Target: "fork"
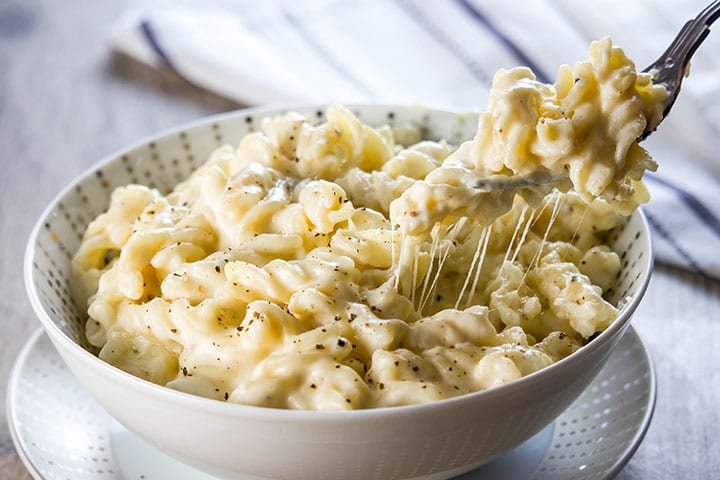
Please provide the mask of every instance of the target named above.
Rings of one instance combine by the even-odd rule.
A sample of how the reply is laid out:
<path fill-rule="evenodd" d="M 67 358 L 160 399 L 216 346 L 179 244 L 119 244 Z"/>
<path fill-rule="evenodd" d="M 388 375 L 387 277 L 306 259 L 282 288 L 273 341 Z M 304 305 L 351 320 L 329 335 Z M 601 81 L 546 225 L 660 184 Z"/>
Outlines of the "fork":
<path fill-rule="evenodd" d="M 685 78 L 690 59 L 709 33 L 711 24 L 720 17 L 720 0 L 716 0 L 709 5 L 695 18 L 686 22 L 678 34 L 664 53 L 652 64 L 642 71 L 651 74 L 654 83 L 665 86 L 668 94 L 661 119 L 653 125 L 648 125 L 638 139 L 639 141 L 644 139 L 657 128 L 658 124 L 666 117 L 678 96 L 683 79 Z"/>
<path fill-rule="evenodd" d="M 654 83 L 665 87 L 668 93 L 661 118 L 652 124 L 648 123 L 637 141 L 641 141 L 651 134 L 668 114 L 679 94 L 681 85 L 686 74 L 690 59 L 709 33 L 711 24 L 720 17 L 720 0 L 715 0 L 710 4 L 695 18 L 686 22 L 680 31 L 663 54 L 653 63 L 642 71 L 651 75 Z M 485 179 L 478 180 L 474 187 L 477 190 L 488 192 L 498 190 L 512 189 L 559 182 L 565 176 L 548 172 L 536 172 L 528 175 L 516 176 L 495 175 Z"/>

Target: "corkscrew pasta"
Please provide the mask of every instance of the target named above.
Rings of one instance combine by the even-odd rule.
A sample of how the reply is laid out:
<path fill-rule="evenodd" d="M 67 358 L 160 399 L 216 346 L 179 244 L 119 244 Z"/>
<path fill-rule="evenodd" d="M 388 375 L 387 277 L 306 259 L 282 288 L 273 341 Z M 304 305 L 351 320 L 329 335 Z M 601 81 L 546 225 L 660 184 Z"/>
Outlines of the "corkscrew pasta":
<path fill-rule="evenodd" d="M 525 68 L 498 72 L 488 112 L 481 115 L 476 138 L 456 149 L 444 141 L 421 140 L 419 130 L 403 125 L 402 138 L 412 144 L 400 144 L 392 128 L 363 125 L 350 111 L 337 105 L 327 108 L 327 122 L 318 125 L 296 112 L 263 120 L 262 131 L 248 134 L 235 149 L 225 145 L 168 195 L 141 185 L 122 186 L 113 193 L 109 208 L 89 225 L 73 262 L 78 301 L 88 303 L 87 337 L 103 360 L 137 376 L 171 388 L 219 400 L 277 408 L 337 410 L 403 405 L 447 398 L 507 383 L 547 366 L 571 354 L 614 320 L 618 310 L 607 300 L 620 267 L 619 256 L 604 244 L 605 237 L 640 198 L 642 171 L 655 165 L 634 140 L 646 121 L 655 121 L 660 94 L 608 40 L 592 45 L 590 62 L 562 69 L 556 86 L 540 85 Z M 574 191 L 503 192 L 460 210 L 449 192 L 473 192 L 453 173 L 462 167 L 463 175 L 520 174 L 534 169 L 563 170 L 567 164 Z M 413 225 L 408 200 L 430 216 Z M 596 152 L 594 144 L 609 141 L 609 145 Z"/>
<path fill-rule="evenodd" d="M 414 233 L 426 232 L 439 220 L 450 215 L 456 217 L 471 212 L 493 218 L 510 208 L 515 193 L 531 198 L 544 195 L 553 188 L 572 189 L 588 200 L 602 197 L 627 214 L 649 198 L 640 181 L 645 170 L 656 170 L 656 164 L 637 141 L 647 125 L 656 126 L 660 121 L 667 93 L 663 85 L 653 85 L 650 73 L 639 73 L 620 47 L 613 46 L 609 37 L 591 44 L 587 61 L 579 62 L 573 67 L 562 65 L 555 85 L 542 84 L 528 68 L 501 69 L 495 75 L 486 112 L 481 113 L 475 138 L 461 145 L 444 163 L 410 188 L 394 206 L 392 217 Z M 509 176 L 529 176 L 543 174 L 558 180 L 552 183 L 509 191 L 484 191 L 475 187 L 480 183 L 504 180 Z M 427 198 L 445 199 L 428 205 Z"/>

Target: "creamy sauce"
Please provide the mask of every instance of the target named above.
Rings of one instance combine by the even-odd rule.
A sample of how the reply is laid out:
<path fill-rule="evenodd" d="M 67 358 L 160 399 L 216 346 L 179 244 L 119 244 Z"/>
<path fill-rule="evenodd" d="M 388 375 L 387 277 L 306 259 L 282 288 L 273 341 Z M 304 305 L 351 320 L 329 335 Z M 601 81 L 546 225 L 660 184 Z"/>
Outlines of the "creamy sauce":
<path fill-rule="evenodd" d="M 602 241 L 620 220 L 617 211 L 629 211 L 640 199 L 640 174 L 655 165 L 634 140 L 654 114 L 662 96 L 608 40 L 592 45 L 590 61 L 562 69 L 556 86 L 541 85 L 526 69 L 498 72 L 487 112 L 481 115 L 475 138 L 455 149 L 444 142 L 419 141 L 419 129 L 403 125 L 402 132 L 366 126 L 342 106 L 329 107 L 325 124 L 317 125 L 295 113 L 264 120 L 263 131 L 245 136 L 238 148 L 224 147 L 168 195 L 136 184 L 116 189 L 108 210 L 90 224 L 73 262 L 79 301 L 88 302 L 87 338 L 106 362 L 155 383 L 219 400 L 281 408 L 337 410 L 411 404 L 456 396 L 510 382 L 567 356 L 612 322 L 618 311 L 603 296 L 612 289 L 621 261 Z M 474 188 L 478 182 L 498 175 L 511 178 L 536 172 L 566 175 L 568 194 L 546 186 L 484 191 Z M 400 146 L 395 135 L 413 142 Z"/>

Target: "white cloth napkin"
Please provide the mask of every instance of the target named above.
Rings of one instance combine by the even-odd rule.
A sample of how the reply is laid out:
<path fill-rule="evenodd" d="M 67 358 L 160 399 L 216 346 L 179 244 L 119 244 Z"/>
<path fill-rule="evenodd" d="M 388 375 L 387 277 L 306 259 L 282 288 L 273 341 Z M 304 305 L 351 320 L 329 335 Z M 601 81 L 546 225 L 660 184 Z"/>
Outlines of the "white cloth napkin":
<path fill-rule="evenodd" d="M 113 48 L 150 65 L 168 66 L 193 83 L 245 104 L 283 103 L 376 102 L 411 103 L 467 110 L 483 110 L 493 73 L 499 68 L 529 65 L 541 80 L 553 82 L 560 64 L 586 59 L 589 41 L 609 35 L 642 67 L 651 63 L 665 49 L 685 21 L 695 16 L 704 6 L 704 0 L 650 0 L 629 2 L 624 0 L 541 0 L 522 2 L 499 2 L 491 0 L 312 0 L 301 2 L 286 0 L 259 1 L 243 0 L 208 3 L 174 3 L 133 12 L 117 23 L 110 40 Z M 645 209 L 654 232 L 657 260 L 685 268 L 707 277 L 720 279 L 720 58 L 720 32 L 711 34 L 694 58 L 692 71 L 670 116 L 645 143 L 660 165 L 659 173 L 647 176 L 653 199 Z"/>

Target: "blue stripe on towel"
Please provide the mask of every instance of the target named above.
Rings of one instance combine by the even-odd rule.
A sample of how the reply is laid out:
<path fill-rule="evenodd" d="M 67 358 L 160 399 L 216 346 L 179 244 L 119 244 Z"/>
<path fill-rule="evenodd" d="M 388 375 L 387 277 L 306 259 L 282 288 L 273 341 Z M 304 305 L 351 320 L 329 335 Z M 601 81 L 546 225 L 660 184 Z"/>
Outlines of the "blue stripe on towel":
<path fill-rule="evenodd" d="M 646 210 L 644 210 L 645 215 L 650 225 L 671 247 L 687 264 L 690 269 L 704 278 L 712 280 L 719 280 L 706 273 L 692 257 L 672 236 L 668 231 L 655 217 Z"/>
<path fill-rule="evenodd" d="M 456 42 L 451 38 L 441 29 L 436 25 L 421 11 L 417 7 L 412 1 L 404 0 L 397 0 L 397 2 L 406 13 L 429 34 L 444 48 L 456 57 L 470 72 L 475 78 L 485 85 L 490 86 L 492 83 L 492 73 L 489 74 L 481 65 L 464 52 L 464 46 Z"/>
<path fill-rule="evenodd" d="M 516 44 L 494 24 L 474 5 L 468 0 L 455 0 L 473 19 L 483 25 L 489 31 L 524 65 L 530 68 L 535 74 L 538 81 L 545 83 L 551 83 L 550 79 L 530 57 L 523 52 L 517 44 Z"/>
<path fill-rule="evenodd" d="M 169 57 L 163 48 L 161 47 L 154 29 L 148 20 L 143 20 L 140 24 L 140 30 L 146 40 L 152 49 L 160 59 L 164 65 L 176 72 L 177 71 Z"/>
<path fill-rule="evenodd" d="M 698 219 L 720 238 L 720 220 L 700 199 L 690 192 L 656 175 L 647 174 L 648 179 L 666 187 L 674 192 L 698 218 Z"/>
<path fill-rule="evenodd" d="M 371 90 L 340 63 L 327 50 L 304 26 L 298 18 L 286 12 L 284 15 L 287 21 L 305 41 L 324 61 L 347 81 L 361 92 L 372 97 L 375 97 Z"/>

